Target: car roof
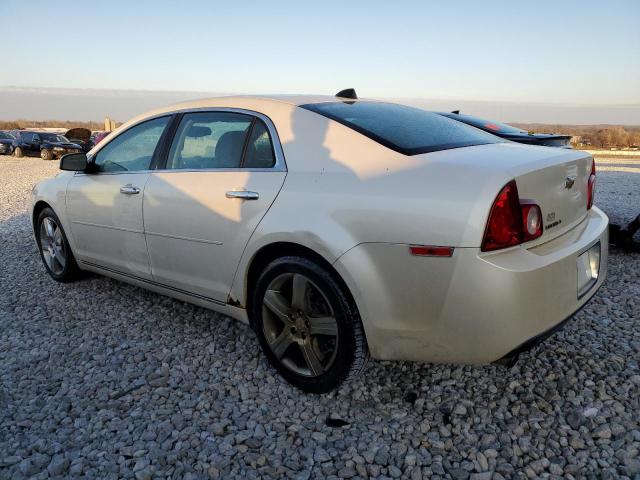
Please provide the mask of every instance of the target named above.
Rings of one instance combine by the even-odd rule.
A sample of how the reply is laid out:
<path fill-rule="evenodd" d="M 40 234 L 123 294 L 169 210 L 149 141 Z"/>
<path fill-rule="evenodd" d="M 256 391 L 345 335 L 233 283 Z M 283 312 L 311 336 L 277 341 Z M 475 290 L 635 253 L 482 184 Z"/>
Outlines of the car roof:
<path fill-rule="evenodd" d="M 283 94 L 281 95 L 239 95 L 214 97 L 190 100 L 170 105 L 154 111 L 153 113 L 169 112 L 178 110 L 213 107 L 229 107 L 235 105 L 246 107 L 251 105 L 258 110 L 267 106 L 283 105 L 298 106 L 313 103 L 320 103 L 346 101 L 352 102 L 366 99 L 353 100 L 329 95 L 295 95 Z M 366 101 L 376 101 L 367 98 Z"/>
<path fill-rule="evenodd" d="M 123 130 L 134 124 L 159 115 L 169 114 L 183 110 L 214 108 L 234 108 L 254 110 L 268 115 L 270 111 L 279 110 L 285 107 L 290 109 L 302 105 L 312 103 L 341 102 L 356 102 L 361 100 L 376 101 L 371 99 L 361 99 L 355 100 L 328 95 L 245 95 L 225 96 L 195 99 L 165 106 L 146 112 L 131 119 L 117 129 Z"/>
<path fill-rule="evenodd" d="M 273 95 L 239 95 L 215 97 L 199 99 L 179 103 L 178 105 L 182 106 L 189 103 L 194 109 L 201 106 L 209 106 L 208 103 L 217 103 L 221 101 L 229 102 L 238 101 L 246 102 L 254 99 L 257 103 L 268 102 L 275 102 L 284 103 L 295 106 L 298 106 L 311 103 L 334 102 L 341 101 L 356 101 L 358 100 L 344 99 L 331 95 L 314 95 L 292 94 L 277 94 Z M 180 107 L 183 108 L 190 108 L 188 107 Z"/>

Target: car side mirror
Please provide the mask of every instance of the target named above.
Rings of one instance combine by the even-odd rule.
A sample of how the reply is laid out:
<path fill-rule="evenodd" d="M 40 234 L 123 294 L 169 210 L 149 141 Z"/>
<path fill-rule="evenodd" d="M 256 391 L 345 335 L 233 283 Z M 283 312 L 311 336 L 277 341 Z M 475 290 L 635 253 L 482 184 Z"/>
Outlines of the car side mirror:
<path fill-rule="evenodd" d="M 59 169 L 67 171 L 86 171 L 88 164 L 88 160 L 86 154 L 82 153 L 72 153 L 61 156 L 60 163 Z"/>

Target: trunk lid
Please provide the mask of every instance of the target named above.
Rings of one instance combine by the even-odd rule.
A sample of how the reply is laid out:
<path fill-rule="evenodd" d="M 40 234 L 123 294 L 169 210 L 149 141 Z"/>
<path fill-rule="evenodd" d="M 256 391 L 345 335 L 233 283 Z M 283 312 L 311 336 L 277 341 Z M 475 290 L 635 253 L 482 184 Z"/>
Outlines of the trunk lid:
<path fill-rule="evenodd" d="M 575 151 L 575 155 L 567 156 L 558 156 L 554 161 L 546 162 L 544 167 L 520 174 L 515 177 L 521 201 L 526 200 L 531 200 L 540 206 L 542 213 L 544 230 L 542 236 L 535 243 L 541 243 L 552 239 L 571 229 L 585 217 L 587 211 L 588 179 L 591 173 L 593 157 L 585 152 Z"/>
<path fill-rule="evenodd" d="M 492 204 L 503 187 L 511 180 L 516 180 L 520 200 L 530 200 L 540 206 L 543 223 L 543 236 L 523 244 L 527 248 L 541 244 L 565 233 L 582 221 L 587 213 L 587 183 L 591 170 L 592 156 L 579 150 L 533 146 L 512 142 L 501 143 L 445 150 L 405 158 L 407 162 L 425 161 L 429 181 L 428 186 L 429 198 L 447 198 L 446 202 L 436 202 L 439 206 L 435 213 L 446 219 L 457 217 L 461 205 L 465 205 L 464 231 L 458 237 L 452 232 L 454 247 L 480 247 L 484 235 Z M 574 182 L 568 189 L 567 176 Z M 407 171 L 411 171 L 411 166 L 406 166 Z"/>

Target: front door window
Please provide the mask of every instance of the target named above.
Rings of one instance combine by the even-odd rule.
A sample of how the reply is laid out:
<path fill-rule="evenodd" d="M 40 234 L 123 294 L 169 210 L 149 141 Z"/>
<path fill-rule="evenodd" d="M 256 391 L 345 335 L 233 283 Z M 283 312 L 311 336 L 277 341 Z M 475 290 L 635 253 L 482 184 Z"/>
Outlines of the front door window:
<path fill-rule="evenodd" d="M 128 172 L 149 170 L 153 156 L 159 141 L 171 117 L 162 117 L 144 122 L 129 129 L 111 141 L 97 153 L 94 163 L 99 172 Z"/>

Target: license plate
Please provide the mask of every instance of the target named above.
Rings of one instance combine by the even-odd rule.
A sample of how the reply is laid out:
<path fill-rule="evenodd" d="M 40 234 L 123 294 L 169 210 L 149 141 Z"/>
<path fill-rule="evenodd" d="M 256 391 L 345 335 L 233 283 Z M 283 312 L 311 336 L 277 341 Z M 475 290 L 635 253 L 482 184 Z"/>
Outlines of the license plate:
<path fill-rule="evenodd" d="M 586 251 L 579 255 L 577 259 L 577 288 L 578 298 L 579 298 L 586 294 L 597 282 L 599 274 L 601 251 L 601 246 L 599 241 Z"/>

